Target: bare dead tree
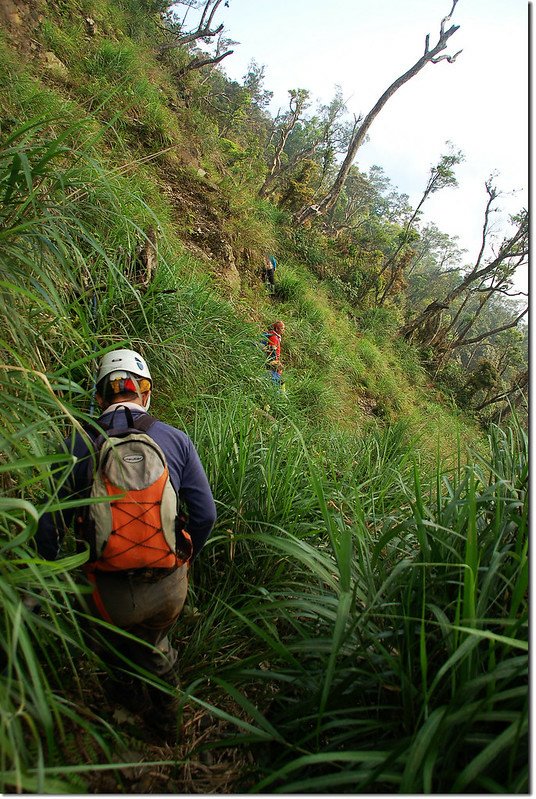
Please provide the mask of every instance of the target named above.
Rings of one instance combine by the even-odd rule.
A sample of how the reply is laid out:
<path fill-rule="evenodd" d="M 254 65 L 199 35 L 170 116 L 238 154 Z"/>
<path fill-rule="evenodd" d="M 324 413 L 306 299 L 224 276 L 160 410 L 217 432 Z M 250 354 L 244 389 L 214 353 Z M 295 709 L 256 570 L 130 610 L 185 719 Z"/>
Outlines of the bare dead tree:
<path fill-rule="evenodd" d="M 188 72 L 192 70 L 199 69 L 205 66 L 220 63 L 223 59 L 232 54 L 235 50 L 230 49 L 220 53 L 220 44 L 219 42 L 214 56 L 207 55 L 194 57 L 192 60 L 181 69 L 176 72 L 176 77 L 181 77 Z"/>
<path fill-rule="evenodd" d="M 517 392 L 522 392 L 527 388 L 529 378 L 528 369 L 525 369 L 515 375 L 510 386 L 505 390 L 484 401 L 474 408 L 475 411 L 479 411 L 492 404 L 504 401 Z"/>
<path fill-rule="evenodd" d="M 441 22 L 439 38 L 434 47 L 430 50 L 430 34 L 426 35 L 424 55 L 415 64 L 391 84 L 364 118 L 361 124 L 352 138 L 345 157 L 331 188 L 318 204 L 303 207 L 294 218 L 298 224 L 303 224 L 313 217 L 323 215 L 336 203 L 344 185 L 347 176 L 359 148 L 363 143 L 373 122 L 385 105 L 395 92 L 416 75 L 429 63 L 435 64 L 445 60 L 449 63 L 453 63 L 460 54 L 461 50 L 453 55 L 441 54 L 446 48 L 449 40 L 460 26 L 453 25 L 446 30 L 446 26 L 453 14 L 458 0 L 453 0 L 451 11 Z"/>
<path fill-rule="evenodd" d="M 223 38 L 224 23 L 212 28 L 214 17 L 222 0 L 206 0 L 199 23 L 194 30 L 186 32 L 181 31 L 186 18 L 186 14 L 177 32 L 170 27 L 165 28 L 166 33 L 173 38 L 173 41 L 163 43 L 159 48 L 159 55 L 163 55 L 168 50 L 184 46 L 188 47 L 198 41 L 208 42 L 212 40 L 217 42 L 216 52 L 212 57 L 208 54 L 197 55 L 187 64 L 176 73 L 178 78 L 188 72 L 212 64 L 217 64 L 235 51 L 231 49 L 227 49 L 232 42 Z"/>
<path fill-rule="evenodd" d="M 301 115 L 307 106 L 309 97 L 309 91 L 302 89 L 293 89 L 288 91 L 290 96 L 289 105 L 289 111 L 285 116 L 283 124 L 279 132 L 279 136 L 267 175 L 258 193 L 259 197 L 265 197 L 269 192 L 273 184 L 281 172 L 281 157 L 286 143 L 290 134 L 294 129 Z"/>
<path fill-rule="evenodd" d="M 484 255 L 488 245 L 489 220 L 493 202 L 498 194 L 490 179 L 486 183 L 488 198 L 484 215 L 481 246 L 474 266 L 455 287 L 451 289 L 441 301 L 435 300 L 431 303 L 414 319 L 404 325 L 400 332 L 404 338 L 411 339 L 416 333 L 421 343 L 430 344 L 430 339 L 423 338 L 422 332 L 432 317 L 436 316 L 440 310 L 449 308 L 457 298 L 475 289 L 485 291 L 502 289 L 520 265 L 525 264 L 528 254 L 528 214 L 524 209 L 514 220 L 516 227 L 513 233 L 504 239 L 497 253 L 485 264 Z M 472 343 L 466 339 L 464 343 Z"/>
<path fill-rule="evenodd" d="M 184 33 L 181 30 L 176 32 L 166 28 L 166 32 L 174 37 L 174 41 L 163 44 L 160 48 L 160 52 L 164 52 L 169 49 L 190 44 L 200 39 L 207 40 L 215 37 L 223 31 L 224 27 L 223 23 L 211 30 L 211 27 L 215 14 L 222 0 L 206 0 L 202 15 L 197 27 L 195 30 Z"/>

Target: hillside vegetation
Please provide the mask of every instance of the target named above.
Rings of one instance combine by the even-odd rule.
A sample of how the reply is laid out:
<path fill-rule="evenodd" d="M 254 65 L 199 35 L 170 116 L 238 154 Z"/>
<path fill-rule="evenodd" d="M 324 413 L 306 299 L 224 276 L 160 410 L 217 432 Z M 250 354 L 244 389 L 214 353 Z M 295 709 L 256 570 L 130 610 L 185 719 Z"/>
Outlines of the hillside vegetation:
<path fill-rule="evenodd" d="M 440 375 L 430 350 L 399 334 L 409 306 L 400 298 L 405 282 L 393 267 L 374 283 L 376 296 L 398 286 L 390 302 L 374 303 L 363 289 L 383 256 L 405 227 L 374 214 L 363 240 L 332 236 L 324 229 L 295 225 L 294 211 L 312 189 L 301 169 L 273 196 L 258 196 L 267 173 L 265 143 L 271 121 L 252 86 L 233 84 L 218 68 L 186 69 L 193 56 L 186 46 L 170 47 L 162 3 L 151 0 L 59 0 L 44 4 L 0 0 L 1 148 L 0 152 L 1 456 L 1 713 L 2 791 L 34 793 L 111 792 L 183 793 L 282 792 L 525 792 L 528 784 L 527 613 L 527 439 L 515 412 L 507 423 L 476 412 L 471 397 L 482 403 L 517 380 L 525 338 L 497 342 L 497 362 L 467 378 L 463 361 L 452 358 Z M 36 559 L 33 539 L 40 514 L 62 507 L 56 492 L 72 470 L 72 458 L 53 455 L 70 429 L 92 418 L 95 360 L 118 344 L 135 348 L 147 358 L 154 378 L 154 415 L 189 432 L 201 456 L 219 509 L 215 530 L 193 569 L 187 609 L 175 632 L 181 648 L 183 739 L 176 747 L 163 745 L 126 712 L 109 705 L 101 688 L 104 666 L 83 640 L 77 573 L 85 558 L 66 540 L 62 559 L 52 563 Z M 260 344 L 261 332 L 278 317 L 285 320 L 285 392 L 269 381 Z M 276 292 L 269 295 L 258 274 L 267 252 L 277 253 Z M 155 243 L 156 269 L 148 270 Z"/>

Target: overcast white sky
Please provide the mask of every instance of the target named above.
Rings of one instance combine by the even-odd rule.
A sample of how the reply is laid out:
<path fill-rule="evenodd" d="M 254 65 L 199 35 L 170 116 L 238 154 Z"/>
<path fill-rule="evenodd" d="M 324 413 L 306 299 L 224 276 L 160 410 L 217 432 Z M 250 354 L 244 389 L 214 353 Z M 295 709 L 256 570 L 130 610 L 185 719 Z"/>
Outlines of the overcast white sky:
<path fill-rule="evenodd" d="M 427 201 L 424 218 L 451 235 L 458 235 L 470 261 L 478 251 L 485 200 L 484 182 L 493 170 L 500 172 L 495 184 L 505 192 L 517 191 L 515 198 L 505 196 L 500 205 L 510 213 L 528 204 L 528 3 L 524 0 L 460 0 L 450 23 L 461 26 L 450 40 L 449 54 L 464 49 L 454 64 L 429 64 L 389 100 L 369 132 L 370 140 L 360 148 L 355 163 L 364 171 L 374 164 L 380 165 L 398 190 L 408 194 L 413 205 L 419 201 L 431 167 L 446 150 L 447 139 L 465 154 L 466 161 L 457 168 L 459 188 L 445 190 Z M 423 54 L 426 33 L 430 33 L 431 47 L 436 43 L 442 18 L 450 12 L 453 0 L 230 0 L 216 21 L 225 23 L 226 35 L 240 43 L 222 65 L 230 78 L 241 81 L 252 58 L 265 67 L 265 88 L 275 92 L 271 111 L 287 107 L 289 88 L 309 88 L 314 101 L 329 101 L 340 84 L 350 113 L 367 113 L 384 90 Z"/>

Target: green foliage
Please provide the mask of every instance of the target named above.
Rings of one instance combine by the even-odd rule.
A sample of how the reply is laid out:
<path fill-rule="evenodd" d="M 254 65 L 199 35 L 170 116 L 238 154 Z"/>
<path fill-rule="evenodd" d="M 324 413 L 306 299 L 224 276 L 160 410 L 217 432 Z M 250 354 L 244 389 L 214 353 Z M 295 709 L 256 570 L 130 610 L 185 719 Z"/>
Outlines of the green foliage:
<path fill-rule="evenodd" d="M 371 334 L 374 339 L 379 342 L 384 342 L 392 338 L 400 327 L 401 321 L 400 314 L 396 309 L 379 307 L 365 310 L 359 314 L 357 321 L 359 329 Z"/>
<path fill-rule="evenodd" d="M 305 229 L 301 227 L 295 227 L 291 229 L 289 237 L 291 245 L 298 259 L 302 262 L 312 267 L 317 267 L 323 263 L 326 257 L 325 246 L 325 242 L 321 237 L 319 233 L 311 229 Z"/>
<path fill-rule="evenodd" d="M 237 143 L 225 138 L 221 138 L 222 150 L 227 160 L 228 165 L 232 166 L 244 160 L 246 156 L 244 149 L 240 147 Z"/>
<path fill-rule="evenodd" d="M 396 337 L 393 349 L 399 360 L 401 370 L 410 384 L 430 387 L 430 382 L 429 377 L 424 368 L 419 352 L 400 337 Z M 382 340 L 380 334 L 379 340 Z"/>
<path fill-rule="evenodd" d="M 463 366 L 459 362 L 453 361 L 449 361 L 438 377 L 438 382 L 442 389 L 446 390 L 454 396 L 455 394 L 460 392 L 467 378 L 467 373 Z"/>
<path fill-rule="evenodd" d="M 200 612 L 189 632 L 180 625 L 183 703 L 226 723 L 225 732 L 207 746 L 249 750 L 255 763 L 237 789 L 284 792 L 521 792 L 527 789 L 527 441 L 517 422 L 503 430 L 492 426 L 489 443 L 466 455 L 455 439 L 476 436 L 432 394 L 415 349 L 391 337 L 401 320 L 399 310 L 367 308 L 357 294 L 374 283 L 384 254 L 392 252 L 402 227 L 403 197 L 390 205 L 372 192 L 367 200 L 371 210 L 359 233 L 334 243 L 318 228 L 288 230 L 290 211 L 306 200 L 319 176 L 312 167 L 289 186 L 288 211 L 256 198 L 264 156 L 259 134 L 267 129 L 260 82 L 254 104 L 220 77 L 193 76 L 179 88 L 170 73 L 182 56 L 170 53 L 158 64 L 151 53 L 161 4 L 152 0 L 89 3 L 64 0 L 44 22 L 45 43 L 68 65 L 65 81 L 49 78 L 49 89 L 14 62 L 8 47 L 0 43 L 3 118 L 0 157 L 0 353 L 0 441 L 0 526 L 1 790 L 46 793 L 94 791 L 96 770 L 121 767 L 120 747 L 136 748 L 101 700 L 98 676 L 104 669 L 84 635 L 82 561 L 68 536 L 61 560 L 48 564 L 36 559 L 33 538 L 43 512 L 64 507 L 56 492 L 72 470 L 72 457 L 53 455 L 64 435 L 89 418 L 95 360 L 111 346 L 134 346 L 148 357 L 155 380 L 154 413 L 190 433 L 205 465 L 220 513 L 216 528 L 194 568 L 189 600 Z M 232 301 L 225 299 L 213 274 L 178 241 L 200 209 L 187 203 L 199 191 L 210 198 L 202 208 L 238 251 L 277 252 L 276 295 L 265 298 L 244 276 Z M 288 325 L 283 345 L 286 392 L 270 382 L 257 339 L 264 323 L 280 316 Z M 148 288 L 136 280 L 135 256 L 151 225 L 159 230 L 159 267 Z M 183 145 L 188 170 L 154 155 L 169 143 Z M 184 742 L 185 772 L 197 763 L 203 738 Z M 82 15 L 94 13 L 102 33 L 90 40 L 82 29 Z M 222 87 L 221 107 L 208 115 L 211 86 Z M 480 372 L 471 387 L 483 391 L 493 375 Z M 339 312 L 333 296 L 350 306 L 351 318 Z M 462 372 L 452 376 L 452 392 L 462 387 Z M 29 612 L 29 598 L 41 602 L 42 613 Z M 216 183 L 197 179 L 201 165 Z M 435 461 L 436 449 L 456 462 Z M 174 751 L 172 770 L 183 769 Z"/>
<path fill-rule="evenodd" d="M 65 20 L 61 26 L 50 20 L 44 20 L 42 30 L 45 43 L 50 50 L 66 64 L 80 57 L 80 47 L 84 39 L 83 19 L 79 19 L 75 22 Z"/>
<path fill-rule="evenodd" d="M 264 712 L 257 710 L 254 728 L 219 745 L 263 743 L 257 754 L 263 775 L 254 790 L 282 792 L 343 790 L 346 784 L 363 791 L 383 791 L 386 785 L 414 794 L 483 789 L 491 784 L 503 791 L 527 785 L 527 439 L 517 426 L 508 431 L 493 430 L 486 459 L 476 456 L 447 474 L 438 463 L 435 478 L 424 484 L 402 428 L 393 427 L 352 444 L 348 437 L 317 442 L 309 455 L 285 424 L 263 434 L 244 411 L 216 429 L 227 431 L 226 438 L 210 446 L 224 457 L 212 479 L 239 486 L 242 493 L 223 507 L 244 508 L 246 515 L 224 521 L 233 531 L 232 543 L 225 534 L 210 543 L 214 566 L 226 555 L 236 583 L 243 585 L 241 600 L 230 601 L 223 567 L 216 585 L 205 570 L 197 599 L 213 602 L 223 588 L 222 606 L 239 625 L 245 624 L 260 651 L 255 657 L 251 643 L 238 661 L 213 664 L 214 678 L 244 706 L 251 684 L 264 684 L 269 699 Z M 289 487 L 273 507 L 289 509 L 289 517 L 277 519 L 251 495 L 259 482 L 250 476 L 265 457 L 285 453 L 285 464 L 265 474 L 265 497 Z M 224 465 L 230 429 L 238 459 Z M 218 631 L 228 641 L 229 628 L 219 620 Z M 307 488 L 297 481 L 306 472 Z M 308 468 L 291 469 L 293 461 Z M 283 556 L 286 570 L 277 567 Z M 265 446 L 254 446 L 256 436 Z"/>
<path fill-rule="evenodd" d="M 125 126 L 139 138 L 161 146 L 168 145 L 181 138 L 176 119 L 166 106 L 166 95 L 163 89 L 150 77 L 144 57 L 132 42 L 103 40 L 80 66 L 92 78 L 83 91 L 93 98 L 93 103 L 100 103 L 105 118 L 116 117 L 116 126 L 121 127 Z"/>
<path fill-rule="evenodd" d="M 306 288 L 303 279 L 289 272 L 287 272 L 278 278 L 276 290 L 278 298 L 292 303 L 301 300 L 305 297 Z"/>
<path fill-rule="evenodd" d="M 249 63 L 247 72 L 243 79 L 243 87 L 257 107 L 264 108 L 268 105 L 274 93 L 264 88 L 265 72 L 265 65 L 259 65 L 254 59 Z"/>
<path fill-rule="evenodd" d="M 462 386 L 458 390 L 456 395 L 457 400 L 461 407 L 467 407 L 471 405 L 475 405 L 475 397 L 479 391 L 493 389 L 496 385 L 498 376 L 496 367 L 488 360 L 482 359 L 469 375 Z"/>
<path fill-rule="evenodd" d="M 267 200 L 258 200 L 257 202 L 258 214 L 263 220 L 270 223 L 274 229 L 279 227 L 284 228 L 289 221 L 289 217 L 287 213 Z"/>
<path fill-rule="evenodd" d="M 280 205 L 285 209 L 291 212 L 296 212 L 304 206 L 312 202 L 315 194 L 315 181 L 317 180 L 319 172 L 318 166 L 313 160 L 304 160 L 295 175 L 289 178 L 287 185 L 283 191 L 280 200 Z"/>
<path fill-rule="evenodd" d="M 430 177 L 426 192 L 432 194 L 445 188 L 457 187 L 458 183 L 454 171 L 454 167 L 464 162 L 465 158 L 462 152 L 455 149 L 451 142 L 447 142 L 449 148 L 449 152 L 441 156 L 437 164 L 432 167 L 430 171 Z"/>
<path fill-rule="evenodd" d="M 138 72 L 138 51 L 132 43 L 115 42 L 108 40 L 103 40 L 96 48 L 93 54 L 86 62 L 86 69 L 89 74 L 113 83 L 126 81 L 131 82 L 134 77 L 133 73 Z"/>

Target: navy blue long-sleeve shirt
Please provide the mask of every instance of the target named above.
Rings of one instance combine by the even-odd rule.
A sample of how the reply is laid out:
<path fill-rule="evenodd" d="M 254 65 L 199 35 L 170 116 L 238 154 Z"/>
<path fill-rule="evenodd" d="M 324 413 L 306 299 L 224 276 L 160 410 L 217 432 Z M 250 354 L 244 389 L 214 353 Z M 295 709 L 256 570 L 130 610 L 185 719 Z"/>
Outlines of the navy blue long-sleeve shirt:
<path fill-rule="evenodd" d="M 209 536 L 216 519 L 216 508 L 208 481 L 193 442 L 183 431 L 157 420 L 152 424 L 147 433 L 160 447 L 166 456 L 171 484 L 180 499 L 185 502 L 188 512 L 188 529 L 193 545 L 193 559 L 199 553 Z M 49 561 L 57 558 L 65 530 L 71 526 L 76 509 L 68 507 L 59 514 L 45 513 L 40 519 L 35 538 L 39 555 Z M 77 459 L 68 483 L 59 490 L 59 498 L 82 496 L 88 487 L 88 464 L 89 448 L 78 432 L 74 438 L 65 439 L 64 446 L 67 452 L 71 452 Z M 107 426 L 113 418 L 113 429 L 124 429 L 129 426 L 125 409 L 118 404 L 108 408 L 98 420 L 99 425 Z M 146 411 L 133 403 L 123 403 L 130 408 L 134 420 Z"/>

